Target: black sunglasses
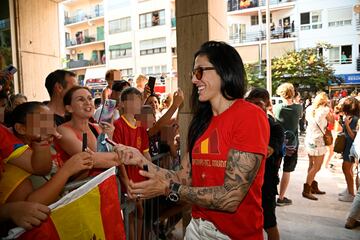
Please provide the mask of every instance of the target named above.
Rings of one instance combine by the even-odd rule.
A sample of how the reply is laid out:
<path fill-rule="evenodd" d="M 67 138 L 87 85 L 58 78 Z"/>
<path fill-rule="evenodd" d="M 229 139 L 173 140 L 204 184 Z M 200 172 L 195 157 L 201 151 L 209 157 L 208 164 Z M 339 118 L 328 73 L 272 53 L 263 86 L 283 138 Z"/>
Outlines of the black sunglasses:
<path fill-rule="evenodd" d="M 215 70 L 215 68 L 213 67 L 199 67 L 197 68 L 192 70 L 192 78 L 195 74 L 195 77 L 199 80 L 201 80 L 203 75 L 203 72 L 209 70 Z"/>

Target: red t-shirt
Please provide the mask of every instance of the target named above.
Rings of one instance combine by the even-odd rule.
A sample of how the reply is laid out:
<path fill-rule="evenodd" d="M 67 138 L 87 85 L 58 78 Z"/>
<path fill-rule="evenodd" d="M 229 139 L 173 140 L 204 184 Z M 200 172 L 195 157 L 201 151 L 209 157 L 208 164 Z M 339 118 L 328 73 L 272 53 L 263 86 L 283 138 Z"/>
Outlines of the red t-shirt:
<path fill-rule="evenodd" d="M 13 135 L 6 127 L 1 124 L 0 125 L 0 143 L 1 141 L 0 148 L 0 167 L 2 163 L 5 163 L 13 158 L 17 157 L 25 151 L 28 147 L 27 145 L 26 145 Z"/>
<path fill-rule="evenodd" d="M 261 200 L 261 189 L 263 182 L 265 161 L 269 139 L 270 131 L 267 117 L 264 111 L 258 107 L 240 98 L 228 109 L 218 116 L 214 116 L 208 128 L 200 138 L 196 142 L 192 151 L 192 184 L 194 187 L 217 186 L 222 186 L 224 183 L 224 179 L 227 156 L 230 149 L 235 149 L 244 152 L 249 152 L 264 155 L 260 168 L 256 177 L 247 194 L 234 213 L 211 210 L 194 205 L 192 209 L 192 217 L 205 219 L 211 222 L 223 233 L 227 235 L 232 239 L 245 239 L 249 240 L 258 239 L 263 239 L 263 218 Z"/>
<path fill-rule="evenodd" d="M 118 143 L 136 148 L 142 153 L 149 151 L 149 141 L 146 129 L 140 126 L 133 126 L 126 120 L 124 116 L 122 116 L 114 122 L 115 129 L 113 135 L 113 140 Z M 135 166 L 125 166 L 129 178 L 135 182 L 145 181 L 145 178 L 139 174 L 139 167 Z"/>

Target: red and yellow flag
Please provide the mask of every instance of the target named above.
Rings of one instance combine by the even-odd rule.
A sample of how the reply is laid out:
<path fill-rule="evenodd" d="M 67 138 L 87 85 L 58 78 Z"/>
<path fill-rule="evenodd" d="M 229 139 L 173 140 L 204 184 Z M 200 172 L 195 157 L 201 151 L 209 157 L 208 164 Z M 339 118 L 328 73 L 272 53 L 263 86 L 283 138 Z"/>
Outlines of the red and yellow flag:
<path fill-rule="evenodd" d="M 44 223 L 38 227 L 21 235 L 19 239 L 25 240 L 32 239 L 42 240 L 49 239 L 55 240 L 66 239 L 110 240 L 121 239 L 125 239 L 125 233 L 121 210 L 118 190 L 114 167 L 99 175 L 81 187 L 65 196 L 57 202 L 49 207 L 52 209 L 50 217 Z"/>

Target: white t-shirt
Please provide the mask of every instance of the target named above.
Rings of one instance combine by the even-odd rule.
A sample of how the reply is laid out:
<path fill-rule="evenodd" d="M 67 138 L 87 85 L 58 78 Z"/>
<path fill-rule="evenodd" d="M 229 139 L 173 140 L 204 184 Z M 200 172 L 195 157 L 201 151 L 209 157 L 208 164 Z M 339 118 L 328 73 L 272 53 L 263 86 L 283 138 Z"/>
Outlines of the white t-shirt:
<path fill-rule="evenodd" d="M 313 110 L 313 106 L 309 106 L 306 110 L 306 114 L 305 116 L 308 123 L 308 125 L 306 131 L 306 139 L 310 141 L 319 138 L 323 138 L 327 125 L 326 115 L 327 117 L 327 115 L 330 111 L 329 107 L 323 106 L 321 106 L 315 110 L 315 116 Z"/>

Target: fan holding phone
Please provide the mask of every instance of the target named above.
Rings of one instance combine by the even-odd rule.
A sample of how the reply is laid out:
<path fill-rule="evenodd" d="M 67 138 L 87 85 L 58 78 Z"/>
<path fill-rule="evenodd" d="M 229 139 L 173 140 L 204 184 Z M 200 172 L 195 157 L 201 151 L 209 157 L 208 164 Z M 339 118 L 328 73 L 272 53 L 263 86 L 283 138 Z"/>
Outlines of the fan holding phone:
<path fill-rule="evenodd" d="M 13 75 L 17 72 L 17 69 L 13 66 L 10 63 L 4 70 L 0 71 L 0 91 L 5 90 L 3 91 L 8 91 L 10 87 L 10 84 L 13 79 Z"/>

